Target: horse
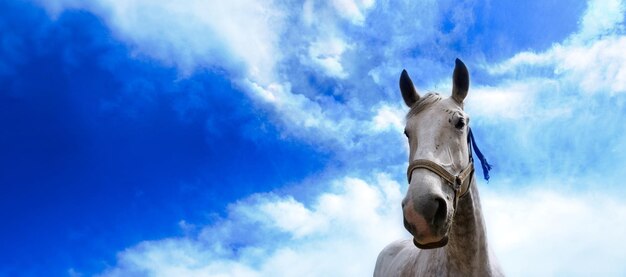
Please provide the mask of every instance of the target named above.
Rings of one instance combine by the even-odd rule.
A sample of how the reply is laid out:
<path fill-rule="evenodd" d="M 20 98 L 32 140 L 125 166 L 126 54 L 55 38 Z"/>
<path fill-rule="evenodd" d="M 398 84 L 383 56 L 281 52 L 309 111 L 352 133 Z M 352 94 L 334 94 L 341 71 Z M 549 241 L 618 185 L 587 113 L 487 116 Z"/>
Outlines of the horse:
<path fill-rule="evenodd" d="M 464 111 L 464 101 L 468 93 L 470 81 L 469 72 L 463 62 L 457 58 L 452 78 L 453 83 L 451 96 L 445 98 L 436 93 L 429 93 L 420 97 L 406 70 L 402 71 L 399 82 L 401 94 L 405 103 L 410 109 L 406 117 L 405 133 L 409 144 L 409 165 L 407 170 L 408 190 L 401 204 L 404 218 L 404 225 L 413 239 L 398 240 L 385 247 L 378 256 L 373 277 L 414 276 L 504 276 L 488 246 L 486 232 L 474 170 L 471 146 L 480 160 L 487 180 L 490 167 L 476 146 L 469 125 L 469 116 Z"/>

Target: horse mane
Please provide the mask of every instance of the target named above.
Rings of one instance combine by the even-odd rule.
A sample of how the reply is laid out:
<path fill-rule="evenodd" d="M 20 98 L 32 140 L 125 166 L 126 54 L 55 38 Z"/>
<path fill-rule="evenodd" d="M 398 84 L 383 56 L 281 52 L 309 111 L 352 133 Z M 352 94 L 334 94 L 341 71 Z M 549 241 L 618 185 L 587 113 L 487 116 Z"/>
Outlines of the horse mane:
<path fill-rule="evenodd" d="M 407 119 L 417 114 L 423 110 L 427 107 L 441 100 L 442 98 L 438 93 L 434 92 L 429 92 L 413 104 L 408 113 L 406 117 Z"/>

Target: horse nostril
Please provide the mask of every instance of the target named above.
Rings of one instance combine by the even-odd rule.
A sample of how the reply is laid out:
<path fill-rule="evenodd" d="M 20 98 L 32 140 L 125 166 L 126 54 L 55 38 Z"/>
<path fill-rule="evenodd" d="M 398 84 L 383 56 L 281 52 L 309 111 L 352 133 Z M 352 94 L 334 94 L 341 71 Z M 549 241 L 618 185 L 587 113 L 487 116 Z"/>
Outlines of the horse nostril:
<path fill-rule="evenodd" d="M 421 205 L 421 212 L 424 218 L 428 223 L 432 225 L 436 225 L 441 222 L 441 218 L 445 218 L 446 207 L 446 203 L 444 199 L 438 196 L 433 196 L 430 198 Z"/>
<path fill-rule="evenodd" d="M 435 214 L 434 213 L 432 224 L 434 225 L 443 224 L 445 221 L 447 213 L 447 205 L 446 201 L 442 198 L 436 198 L 435 201 L 437 203 L 436 206 L 437 206 Z"/>

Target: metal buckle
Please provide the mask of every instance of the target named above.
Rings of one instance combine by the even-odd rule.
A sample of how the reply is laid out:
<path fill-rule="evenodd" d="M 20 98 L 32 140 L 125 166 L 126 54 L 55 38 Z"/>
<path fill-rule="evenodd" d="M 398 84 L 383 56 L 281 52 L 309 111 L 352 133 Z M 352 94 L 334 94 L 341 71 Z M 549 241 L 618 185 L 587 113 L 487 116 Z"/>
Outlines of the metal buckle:
<path fill-rule="evenodd" d="M 456 176 L 455 177 L 455 183 L 453 188 L 455 189 L 453 190 L 459 191 L 460 191 L 460 190 L 462 186 L 462 181 L 458 175 Z"/>

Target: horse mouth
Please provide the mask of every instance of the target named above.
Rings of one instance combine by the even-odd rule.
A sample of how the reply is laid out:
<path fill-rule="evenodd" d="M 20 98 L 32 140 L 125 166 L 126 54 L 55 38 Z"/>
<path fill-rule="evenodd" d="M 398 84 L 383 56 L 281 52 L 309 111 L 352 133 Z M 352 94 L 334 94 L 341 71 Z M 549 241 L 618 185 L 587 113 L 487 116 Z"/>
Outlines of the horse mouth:
<path fill-rule="evenodd" d="M 418 243 L 416 239 L 414 237 L 413 240 L 414 245 L 420 249 L 430 249 L 439 248 L 447 245 L 448 241 L 448 236 L 444 236 L 442 239 L 436 242 L 429 243 L 425 244 L 422 244 Z"/>

